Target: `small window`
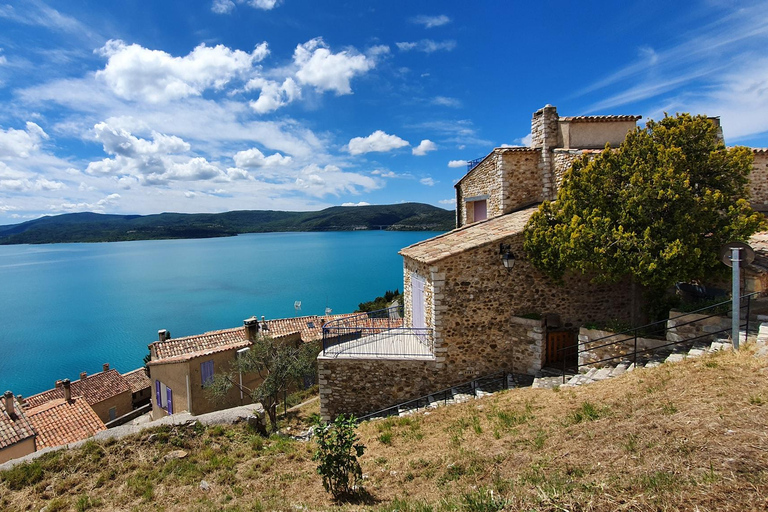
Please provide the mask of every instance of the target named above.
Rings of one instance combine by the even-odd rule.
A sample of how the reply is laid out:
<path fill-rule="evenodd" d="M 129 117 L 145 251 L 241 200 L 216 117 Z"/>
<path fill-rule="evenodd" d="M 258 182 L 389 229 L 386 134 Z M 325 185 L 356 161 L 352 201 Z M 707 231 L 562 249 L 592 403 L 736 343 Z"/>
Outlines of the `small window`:
<path fill-rule="evenodd" d="M 202 387 L 205 387 L 209 385 L 213 382 L 214 370 L 214 362 L 215 361 L 212 360 L 201 363 L 201 379 Z"/>
<path fill-rule="evenodd" d="M 487 204 L 486 200 L 482 200 L 473 202 L 473 217 L 475 222 L 487 219 Z"/>
<path fill-rule="evenodd" d="M 116 407 L 111 407 L 108 412 L 109 416 L 109 420 L 112 421 L 116 419 Z"/>

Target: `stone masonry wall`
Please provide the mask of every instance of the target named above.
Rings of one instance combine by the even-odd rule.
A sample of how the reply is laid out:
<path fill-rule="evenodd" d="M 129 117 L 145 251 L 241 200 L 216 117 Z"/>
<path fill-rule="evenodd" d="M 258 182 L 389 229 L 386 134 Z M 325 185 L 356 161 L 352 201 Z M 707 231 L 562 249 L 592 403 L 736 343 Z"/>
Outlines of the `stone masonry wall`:
<path fill-rule="evenodd" d="M 714 341 L 719 337 L 725 338 L 729 336 L 729 332 L 714 333 L 725 330 L 730 330 L 731 326 L 731 319 L 724 316 L 707 317 L 710 315 L 706 315 L 687 313 L 683 313 L 672 309 L 669 314 L 670 318 L 667 322 L 667 339 L 670 341 L 681 341 L 698 337 L 704 335 L 700 340 L 703 341 Z M 705 336 L 710 333 L 712 336 Z"/>
<path fill-rule="evenodd" d="M 579 331 L 579 365 L 589 364 L 606 359 L 621 356 L 635 351 L 635 338 L 630 334 L 618 334 L 611 331 L 581 328 Z M 637 337 L 637 350 L 651 349 L 666 344 L 667 340 Z M 594 366 L 614 365 L 620 361 L 612 360 Z M 610 343 L 616 343 L 608 346 L 602 346 Z"/>
<path fill-rule="evenodd" d="M 497 149 L 474 168 L 470 172 L 459 184 L 460 196 L 457 206 L 458 212 L 459 226 L 474 222 L 471 212 L 467 211 L 467 199 L 478 196 L 488 195 L 487 201 L 487 218 L 497 217 L 503 213 L 502 204 L 502 189 L 500 160 L 501 156 Z"/>
<path fill-rule="evenodd" d="M 543 188 L 542 178 L 539 166 L 541 157 L 541 151 L 518 151 L 501 149 L 501 159 L 502 177 L 504 185 L 503 190 L 502 206 L 504 215 L 522 208 L 543 200 L 542 192 Z"/>
<path fill-rule="evenodd" d="M 750 194 L 751 192 L 750 202 L 753 208 L 759 211 L 768 212 L 768 150 L 756 150 L 754 153 L 753 167 L 750 176 Z"/>
<path fill-rule="evenodd" d="M 531 126 L 532 134 L 531 147 L 536 148 L 541 148 L 541 158 L 539 162 L 539 167 L 542 185 L 542 195 L 543 199 L 553 200 L 556 196 L 556 191 L 554 187 L 554 183 L 552 155 L 551 150 L 558 146 L 559 118 L 556 108 L 549 104 L 533 113 Z"/>

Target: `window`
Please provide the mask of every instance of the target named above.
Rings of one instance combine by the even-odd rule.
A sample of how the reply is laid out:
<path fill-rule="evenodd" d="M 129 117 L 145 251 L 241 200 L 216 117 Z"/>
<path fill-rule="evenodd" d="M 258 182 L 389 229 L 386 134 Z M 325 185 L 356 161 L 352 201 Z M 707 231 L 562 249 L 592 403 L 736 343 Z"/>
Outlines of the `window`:
<path fill-rule="evenodd" d="M 214 362 L 215 361 L 212 360 L 201 363 L 201 379 L 202 387 L 206 387 L 212 383 L 214 374 Z"/>
<path fill-rule="evenodd" d="M 473 218 L 475 222 L 487 219 L 487 204 L 486 200 L 482 200 L 473 202 Z"/>
<path fill-rule="evenodd" d="M 109 416 L 109 420 L 112 421 L 116 419 L 116 407 L 111 407 L 108 412 Z"/>

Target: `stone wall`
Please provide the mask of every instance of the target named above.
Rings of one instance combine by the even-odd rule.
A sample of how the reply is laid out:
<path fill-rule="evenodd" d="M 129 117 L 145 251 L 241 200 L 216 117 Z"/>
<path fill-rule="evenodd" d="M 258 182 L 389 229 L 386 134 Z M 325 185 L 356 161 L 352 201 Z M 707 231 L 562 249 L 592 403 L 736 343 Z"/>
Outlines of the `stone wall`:
<path fill-rule="evenodd" d="M 503 214 L 502 203 L 502 194 L 501 167 L 500 162 L 501 156 L 497 149 L 482 161 L 467 174 L 458 185 L 459 193 L 457 199 L 457 203 L 459 227 L 468 223 L 474 222 L 473 212 L 467 208 L 467 201 L 472 198 L 488 196 L 486 200 L 488 219 Z"/>
<path fill-rule="evenodd" d="M 581 327 L 579 331 L 579 365 L 591 364 L 606 359 L 626 355 L 635 351 L 635 339 L 632 334 L 620 333 L 596 329 L 589 329 Z M 669 342 L 663 339 L 658 339 L 637 337 L 637 350 L 642 350 L 656 348 Z M 619 359 L 596 364 L 597 367 L 615 365 Z M 610 343 L 616 343 L 608 346 L 602 346 Z"/>
<path fill-rule="evenodd" d="M 753 208 L 759 211 L 768 212 L 768 148 L 761 150 L 754 150 L 753 154 L 754 156 L 753 167 L 750 176 L 750 192 L 751 194 L 750 201 Z"/>
<path fill-rule="evenodd" d="M 502 205 L 503 213 L 509 213 L 543 200 L 542 191 L 544 187 L 540 165 L 542 156 L 539 150 L 523 150 L 511 148 L 513 149 L 500 149 L 503 185 L 502 192 Z"/>
<path fill-rule="evenodd" d="M 730 336 L 731 319 L 725 316 L 713 316 L 680 312 L 672 309 L 669 314 L 670 318 L 667 322 L 667 340 L 676 342 L 694 338 L 701 336 L 700 341 L 714 341 L 718 338 L 726 338 Z M 728 329 L 728 332 L 715 333 Z"/>

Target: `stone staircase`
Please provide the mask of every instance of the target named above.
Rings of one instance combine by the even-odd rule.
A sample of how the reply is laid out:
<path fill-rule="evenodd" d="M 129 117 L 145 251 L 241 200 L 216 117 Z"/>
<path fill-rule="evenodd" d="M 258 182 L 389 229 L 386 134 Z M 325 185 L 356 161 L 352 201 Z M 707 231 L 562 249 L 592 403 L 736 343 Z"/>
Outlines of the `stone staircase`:
<path fill-rule="evenodd" d="M 534 380 L 532 387 L 537 388 L 573 387 L 613 378 L 632 371 L 637 367 L 631 357 L 626 359 L 620 360 L 615 364 L 598 367 L 582 366 L 580 374 L 566 373 L 565 382 L 560 372 L 543 370 Z M 712 342 L 697 341 L 692 343 L 683 343 L 644 354 L 638 355 L 637 368 L 652 368 L 668 362 L 678 362 L 688 358 L 699 357 L 705 354 L 722 350 L 732 350 L 732 345 L 730 339 L 719 339 Z M 765 329 L 764 339 L 768 339 L 768 325 Z M 750 332 L 750 342 L 756 338 Z M 764 329 L 761 324 L 760 332 L 762 333 Z M 743 330 L 740 336 L 744 336 Z"/>
<path fill-rule="evenodd" d="M 428 395 L 360 418 L 361 421 L 394 416 L 405 416 L 419 412 L 429 411 L 438 407 L 465 402 L 493 394 L 504 389 L 523 387 L 542 388 L 573 387 L 613 378 L 636 369 L 633 359 L 624 359 L 615 364 L 601 367 L 582 367 L 582 372 L 566 374 L 565 384 L 560 370 L 543 368 L 536 377 L 526 375 L 508 374 L 505 378 L 481 378 L 468 383 Z M 733 348 L 730 339 L 719 339 L 712 342 L 695 341 L 663 348 L 646 354 L 638 355 L 637 368 L 653 368 L 665 363 L 682 361 L 687 358 L 701 357 L 705 354 Z M 768 356 L 768 322 L 760 324 L 758 332 L 750 332 L 746 340 L 757 345 L 757 356 Z M 744 340 L 744 330 L 740 335 Z"/>

